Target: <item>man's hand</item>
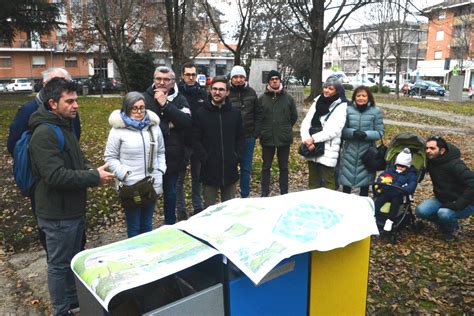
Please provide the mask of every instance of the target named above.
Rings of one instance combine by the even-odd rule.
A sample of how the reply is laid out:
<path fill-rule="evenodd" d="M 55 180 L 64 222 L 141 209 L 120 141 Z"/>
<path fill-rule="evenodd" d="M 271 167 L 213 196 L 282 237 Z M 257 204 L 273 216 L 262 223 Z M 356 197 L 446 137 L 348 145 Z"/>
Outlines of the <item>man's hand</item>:
<path fill-rule="evenodd" d="M 163 108 L 166 105 L 167 101 L 167 93 L 165 93 L 162 91 L 158 89 L 155 89 L 154 92 L 154 98 Z"/>
<path fill-rule="evenodd" d="M 104 169 L 108 168 L 109 164 L 107 163 L 97 168 L 98 173 L 99 171 L 100 180 L 99 184 L 102 185 L 113 180 L 115 178 L 114 174 L 107 171 Z"/>
<path fill-rule="evenodd" d="M 310 137 L 306 139 L 305 138 L 304 142 L 303 142 L 310 152 L 311 151 L 315 150 L 314 140 Z"/>

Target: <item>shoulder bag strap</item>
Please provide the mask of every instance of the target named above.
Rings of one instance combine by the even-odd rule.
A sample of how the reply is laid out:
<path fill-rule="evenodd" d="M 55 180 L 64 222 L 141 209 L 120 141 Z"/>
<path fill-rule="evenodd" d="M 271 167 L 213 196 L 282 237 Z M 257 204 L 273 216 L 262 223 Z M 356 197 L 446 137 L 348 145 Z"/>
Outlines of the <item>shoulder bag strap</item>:
<path fill-rule="evenodd" d="M 150 138 L 150 149 L 148 163 L 148 168 L 147 170 L 149 174 L 151 174 L 154 168 L 153 169 L 154 151 L 155 145 L 156 145 L 154 137 L 152 130 L 152 126 L 150 125 L 148 128 L 148 130 Z"/>

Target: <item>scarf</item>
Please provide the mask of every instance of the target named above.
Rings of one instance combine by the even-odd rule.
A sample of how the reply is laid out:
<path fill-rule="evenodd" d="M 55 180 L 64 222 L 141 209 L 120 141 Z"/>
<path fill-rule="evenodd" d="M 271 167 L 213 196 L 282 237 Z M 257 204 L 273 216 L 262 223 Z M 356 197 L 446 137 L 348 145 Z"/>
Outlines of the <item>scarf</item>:
<path fill-rule="evenodd" d="M 332 103 L 339 99 L 339 95 L 336 93 L 337 94 L 327 97 L 325 97 L 322 93 L 316 102 L 316 110 L 311 121 L 311 126 L 314 127 L 318 128 L 322 128 L 322 125 L 320 121 L 320 118 L 325 115 L 329 113 L 329 108 Z"/>
<path fill-rule="evenodd" d="M 133 119 L 125 114 L 124 112 L 120 112 L 121 117 L 123 120 L 126 126 L 126 127 L 130 127 L 140 130 L 142 130 L 144 127 L 152 125 L 149 118 L 148 113 L 145 113 L 145 117 L 141 120 L 137 120 Z"/>
<path fill-rule="evenodd" d="M 367 103 L 363 105 L 358 105 L 355 103 L 354 103 L 357 110 L 361 113 L 365 112 L 369 106 L 371 106 L 370 102 Z"/>
<path fill-rule="evenodd" d="M 278 89 L 274 89 L 268 84 L 266 88 L 268 92 L 275 94 L 275 95 L 281 93 L 283 90 L 283 86 L 280 82 L 280 85 Z"/>

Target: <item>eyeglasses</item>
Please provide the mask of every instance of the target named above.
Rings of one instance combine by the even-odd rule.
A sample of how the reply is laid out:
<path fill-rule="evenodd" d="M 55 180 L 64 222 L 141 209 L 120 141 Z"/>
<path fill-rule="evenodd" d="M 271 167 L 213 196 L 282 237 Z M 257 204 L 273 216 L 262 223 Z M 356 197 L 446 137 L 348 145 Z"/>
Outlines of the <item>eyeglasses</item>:
<path fill-rule="evenodd" d="M 193 78 L 197 76 L 197 74 L 195 73 L 185 73 L 184 76 L 188 78 Z"/>
<path fill-rule="evenodd" d="M 145 111 L 145 107 L 144 106 L 140 106 L 138 107 L 134 106 L 131 108 L 131 112 L 134 113 L 143 112 Z"/>
<path fill-rule="evenodd" d="M 153 78 L 159 83 L 162 82 L 166 84 L 171 82 L 172 78 L 166 78 L 158 77 Z"/>
<path fill-rule="evenodd" d="M 281 79 L 278 77 L 274 77 L 270 78 L 270 81 L 278 81 Z"/>
<path fill-rule="evenodd" d="M 220 92 L 218 93 L 223 92 L 227 90 L 224 88 L 217 88 L 213 87 L 211 90 L 215 92 Z"/>

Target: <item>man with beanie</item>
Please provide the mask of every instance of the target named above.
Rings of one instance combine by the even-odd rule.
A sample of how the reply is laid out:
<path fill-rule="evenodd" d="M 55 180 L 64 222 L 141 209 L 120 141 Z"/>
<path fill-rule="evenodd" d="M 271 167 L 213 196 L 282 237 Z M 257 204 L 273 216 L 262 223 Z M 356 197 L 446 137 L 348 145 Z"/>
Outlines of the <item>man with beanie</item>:
<path fill-rule="evenodd" d="M 211 91 L 206 104 L 198 109 L 194 116 L 193 135 L 194 150 L 196 155 L 200 159 L 202 164 L 200 178 L 203 185 L 203 191 L 204 207 L 206 208 L 216 203 L 219 191 L 222 202 L 234 198 L 236 186 L 239 177 L 238 168 L 238 161 L 241 153 L 243 140 L 242 127 L 242 119 L 238 110 L 231 105 L 227 97 L 229 93 L 228 80 L 224 77 L 215 77 L 211 86 Z"/>
<path fill-rule="evenodd" d="M 446 142 L 442 137 L 436 136 L 428 137 L 426 144 L 427 172 L 428 170 L 433 186 L 434 197 L 424 201 L 416 207 L 416 215 L 421 218 L 434 222 L 438 225 L 444 240 L 451 241 L 456 238 L 456 233 L 459 227 L 458 222 L 459 219 L 466 218 L 474 213 L 474 172 L 468 168 L 461 158 L 461 152 L 455 145 Z"/>
<path fill-rule="evenodd" d="M 281 74 L 275 70 L 271 70 L 267 77 L 267 86 L 264 94 L 258 98 L 259 106 L 262 110 L 261 120 L 257 121 L 258 130 L 261 131 L 259 136 L 262 149 L 262 160 L 261 197 L 269 196 L 270 192 L 270 181 L 273 158 L 276 151 L 277 155 L 279 172 L 279 188 L 282 195 L 288 193 L 288 166 L 290 147 L 293 141 L 293 136 L 292 129 L 297 120 L 297 111 L 295 103 L 292 97 L 283 88 L 281 80 Z"/>
<path fill-rule="evenodd" d="M 412 155 L 409 148 L 405 148 L 396 156 L 395 164 L 387 169 L 378 176 L 375 186 L 376 190 L 376 197 L 374 202 L 376 219 L 381 222 L 385 218 L 384 231 L 391 231 L 399 209 L 403 201 L 404 196 L 411 195 L 414 193 L 417 185 L 417 169 L 411 165 L 412 161 Z M 390 210 L 388 215 L 381 212 L 382 205 L 390 201 Z"/>
<path fill-rule="evenodd" d="M 191 173 L 191 183 L 192 191 L 191 198 L 194 214 L 198 213 L 203 210 L 201 191 L 201 184 L 199 181 L 201 165 L 199 159 L 193 153 L 192 146 L 185 146 L 185 169 L 179 172 L 176 189 L 177 201 L 176 200 L 177 221 L 188 219 L 188 214 L 186 208 L 186 202 L 184 188 L 184 183 L 186 174 L 187 166 L 190 165 Z M 187 62 L 182 66 L 181 75 L 181 80 L 178 85 L 179 92 L 186 98 L 190 107 L 192 120 L 194 121 L 194 116 L 198 109 L 204 105 L 207 100 L 207 96 L 206 92 L 197 81 L 197 72 L 196 65 L 192 62 Z M 185 135 L 185 138 L 191 139 L 193 135 Z"/>
<path fill-rule="evenodd" d="M 249 196 L 250 190 L 250 182 L 253 159 L 253 155 L 256 139 L 259 135 L 260 131 L 258 130 L 257 121 L 260 121 L 262 113 L 258 105 L 258 99 L 255 90 L 248 86 L 248 82 L 246 81 L 247 75 L 245 69 L 241 66 L 237 65 L 232 68 L 230 75 L 231 84 L 229 98 L 233 107 L 237 108 L 240 112 L 242 117 L 243 123 L 244 143 L 241 161 L 240 162 L 240 190 L 241 197 L 245 198 Z"/>

